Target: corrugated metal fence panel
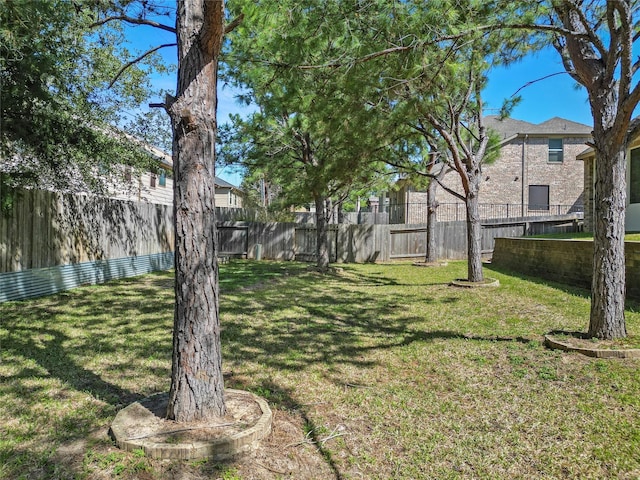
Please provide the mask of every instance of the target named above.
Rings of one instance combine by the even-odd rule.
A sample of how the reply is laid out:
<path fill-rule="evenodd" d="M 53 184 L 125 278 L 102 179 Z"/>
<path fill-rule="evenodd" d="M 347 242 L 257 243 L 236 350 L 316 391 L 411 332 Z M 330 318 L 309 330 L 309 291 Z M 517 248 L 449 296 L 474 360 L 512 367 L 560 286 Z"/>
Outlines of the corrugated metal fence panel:
<path fill-rule="evenodd" d="M 172 269 L 174 265 L 174 255 L 172 251 L 163 253 L 96 261 L 53 267 L 32 269 L 15 272 L 0 273 L 0 302 L 20 300 L 53 294 L 83 285 L 102 283 L 110 280 L 140 275 L 154 271 Z"/>

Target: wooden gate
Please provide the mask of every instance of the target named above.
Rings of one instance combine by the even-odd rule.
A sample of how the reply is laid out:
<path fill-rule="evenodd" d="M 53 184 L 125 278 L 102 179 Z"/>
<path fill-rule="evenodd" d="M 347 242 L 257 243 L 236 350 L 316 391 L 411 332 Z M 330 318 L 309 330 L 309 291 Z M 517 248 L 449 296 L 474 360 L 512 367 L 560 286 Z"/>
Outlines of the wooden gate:
<path fill-rule="evenodd" d="M 218 255 L 239 258 L 246 258 L 248 254 L 248 238 L 249 226 L 217 226 L 218 236 L 218 245 L 220 245 L 221 250 Z"/>

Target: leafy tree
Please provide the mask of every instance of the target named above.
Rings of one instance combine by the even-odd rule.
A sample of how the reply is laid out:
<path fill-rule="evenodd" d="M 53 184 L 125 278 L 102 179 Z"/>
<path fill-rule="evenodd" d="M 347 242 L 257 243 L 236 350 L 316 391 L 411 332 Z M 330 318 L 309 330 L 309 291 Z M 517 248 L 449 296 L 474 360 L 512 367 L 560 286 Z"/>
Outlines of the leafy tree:
<path fill-rule="evenodd" d="M 409 1 L 389 4 L 372 2 L 367 10 L 360 11 L 360 30 L 370 29 L 384 34 L 360 36 L 369 44 L 324 64 L 333 68 L 367 63 L 371 76 L 379 79 L 379 92 L 385 101 L 371 100 L 382 107 L 387 132 L 396 132 L 406 138 L 407 133 L 399 128 L 402 119 L 422 136 L 420 143 L 430 152 L 425 155 L 411 155 L 395 166 L 432 178 L 431 191 L 447 171 L 455 171 L 460 178 L 462 193 L 447 189 L 452 194 L 465 202 L 467 214 L 468 279 L 473 282 L 483 281 L 481 257 L 481 228 L 478 206 L 482 165 L 494 159 L 497 153 L 492 135 L 483 124 L 483 107 L 481 93 L 485 86 L 488 72 L 493 65 L 519 58 L 528 47 L 521 40 L 527 33 L 506 35 L 500 30 L 493 31 L 485 27 L 505 16 L 514 15 L 513 8 L 495 9 L 499 2 L 447 1 L 437 3 Z M 435 206 L 430 204 L 433 222 Z M 435 251 L 431 235 L 430 250 Z"/>
<path fill-rule="evenodd" d="M 31 186 L 55 188 L 64 191 L 100 191 L 106 187 L 106 179 L 118 172 L 113 163 L 140 164 L 149 162 L 149 157 L 141 149 L 131 145 L 121 132 L 108 126 L 117 122 L 119 109 L 139 102 L 149 94 L 149 86 L 140 67 L 133 67 L 126 72 L 113 92 L 105 94 L 111 78 L 116 74 L 122 56 L 126 54 L 118 45 L 122 32 L 115 30 L 108 32 L 90 32 L 91 15 L 74 3 L 60 0 L 38 1 L 16 1 L 5 2 L 0 10 L 0 123 L 0 151 L 3 159 L 0 165 L 6 183 L 13 186 Z"/>
<path fill-rule="evenodd" d="M 300 205 L 311 201 L 315 204 L 317 233 L 316 251 L 318 270 L 325 271 L 329 264 L 327 224 L 335 203 L 343 202 L 351 189 L 368 182 L 374 174 L 373 166 L 388 140 L 376 134 L 375 117 L 371 115 L 370 108 L 362 99 L 360 89 L 365 87 L 362 69 L 345 72 L 326 69 L 290 68 L 295 65 L 320 63 L 342 48 L 342 41 L 349 41 L 348 24 L 343 17 L 342 2 L 305 1 L 265 2 L 258 6 L 251 2 L 235 2 L 236 14 L 245 14 L 243 23 L 230 38 L 229 50 L 225 57 L 225 77 L 245 89 L 250 100 L 260 107 L 260 111 L 245 120 L 235 119 L 236 145 L 244 144 L 246 148 L 239 153 L 232 154 L 248 167 L 267 170 L 282 189 L 282 197 L 288 205 Z M 227 149 L 235 150 L 227 142 Z"/>

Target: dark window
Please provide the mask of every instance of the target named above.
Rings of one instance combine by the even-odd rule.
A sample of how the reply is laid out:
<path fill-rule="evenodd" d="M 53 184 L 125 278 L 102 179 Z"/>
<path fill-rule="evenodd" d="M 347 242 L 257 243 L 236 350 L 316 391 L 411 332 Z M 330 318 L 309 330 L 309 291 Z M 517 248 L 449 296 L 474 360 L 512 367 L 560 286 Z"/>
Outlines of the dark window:
<path fill-rule="evenodd" d="M 635 204 L 640 203 L 640 148 L 630 150 L 630 167 L 629 196 L 629 200 L 631 204 Z"/>
<path fill-rule="evenodd" d="M 529 210 L 549 210 L 549 185 L 529 185 L 529 204 L 528 206 Z"/>
<path fill-rule="evenodd" d="M 124 177 L 126 182 L 131 182 L 132 178 L 132 168 L 128 166 L 126 167 L 125 168 Z"/>
<path fill-rule="evenodd" d="M 151 188 L 155 188 L 156 186 L 156 182 L 157 176 L 155 173 L 151 173 L 150 178 L 150 186 Z"/>
<path fill-rule="evenodd" d="M 548 158 L 549 162 L 559 163 L 563 162 L 563 138 L 550 138 L 548 144 L 549 149 Z"/>

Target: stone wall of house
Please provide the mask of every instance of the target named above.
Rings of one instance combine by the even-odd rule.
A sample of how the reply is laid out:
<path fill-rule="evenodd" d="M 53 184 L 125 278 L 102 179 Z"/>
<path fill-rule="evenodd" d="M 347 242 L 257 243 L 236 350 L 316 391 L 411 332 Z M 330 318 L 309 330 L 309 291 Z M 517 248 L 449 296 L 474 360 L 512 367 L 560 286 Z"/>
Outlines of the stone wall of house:
<path fill-rule="evenodd" d="M 591 288 L 593 257 L 593 242 L 586 240 L 563 240 L 520 238 L 496 238 L 492 261 L 492 265 L 497 268 L 589 289 Z M 640 242 L 625 242 L 627 298 L 640 300 Z"/>
<path fill-rule="evenodd" d="M 595 157 L 591 157 L 583 161 L 584 165 L 584 219 L 583 224 L 584 231 L 591 232 L 593 231 L 593 217 L 594 195 L 594 165 Z"/>
<path fill-rule="evenodd" d="M 533 185 L 549 185 L 549 204 L 554 205 L 582 205 L 583 184 L 583 163 L 575 159 L 585 148 L 585 138 L 564 138 L 564 160 L 560 163 L 548 162 L 548 137 L 530 137 L 529 139 L 517 138 L 502 147 L 500 157 L 492 164 L 484 165 L 482 171 L 482 181 L 480 193 L 480 204 L 528 204 L 528 186 Z M 460 179 L 454 171 L 445 176 L 444 184 L 456 191 L 462 192 Z M 449 203 L 460 201 L 440 188 L 437 198 L 440 203 Z M 523 155 L 525 165 L 523 170 Z"/>

